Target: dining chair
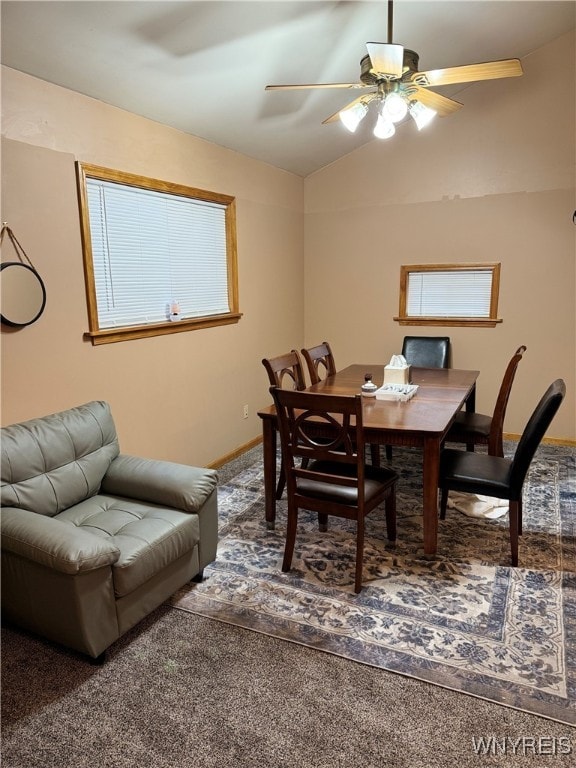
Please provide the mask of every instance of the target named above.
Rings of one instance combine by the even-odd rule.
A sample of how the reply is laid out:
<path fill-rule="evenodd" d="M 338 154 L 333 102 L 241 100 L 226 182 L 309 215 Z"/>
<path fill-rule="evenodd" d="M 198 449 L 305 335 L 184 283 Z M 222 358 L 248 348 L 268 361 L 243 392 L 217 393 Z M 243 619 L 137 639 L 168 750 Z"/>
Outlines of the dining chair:
<path fill-rule="evenodd" d="M 433 337 L 405 336 L 403 340 L 402 353 L 408 364 L 415 367 L 434 368 L 449 368 L 450 337 Z M 386 446 L 386 455 L 389 462 L 392 458 L 393 454 L 391 446 Z"/>
<path fill-rule="evenodd" d="M 297 351 L 294 349 L 287 353 L 270 358 L 262 358 L 262 362 L 267 372 L 270 385 L 282 388 L 288 388 L 300 391 L 305 389 L 306 385 L 303 368 L 300 357 Z M 276 491 L 276 500 L 281 498 L 285 487 L 286 481 L 283 464 L 281 465 Z"/>
<path fill-rule="evenodd" d="M 282 456 L 287 482 L 288 518 L 282 571 L 290 571 L 295 544 L 299 510 L 303 508 L 318 513 L 319 530 L 327 530 L 328 516 L 332 515 L 356 521 L 356 558 L 354 590 L 357 594 L 361 590 L 365 528 L 365 516 L 384 503 L 388 541 L 394 542 L 396 538 L 396 498 L 395 493 L 398 475 L 390 469 L 378 467 L 365 463 L 365 442 L 363 424 L 362 398 L 360 394 L 353 396 L 329 395 L 295 391 L 272 387 L 271 391 L 277 410 L 282 447 Z M 302 466 L 298 460 L 308 460 L 308 466 Z"/>
<path fill-rule="evenodd" d="M 518 539 L 522 532 L 522 495 L 524 481 L 535 453 L 548 428 L 560 406 L 566 391 L 563 379 L 557 379 L 548 387 L 526 425 L 518 444 L 513 458 L 507 458 L 486 454 L 481 454 L 454 449 L 443 449 L 441 453 L 439 476 L 439 488 L 441 489 L 440 518 L 445 518 L 449 490 L 493 497 L 509 501 L 509 518 L 512 567 L 518 565 Z"/>
<path fill-rule="evenodd" d="M 289 352 L 272 358 L 265 358 L 261 360 L 267 372 L 271 386 L 277 386 L 283 388 L 292 388 L 298 390 L 303 390 L 306 386 L 304 372 L 299 353 L 294 349 Z"/>
<path fill-rule="evenodd" d="M 437 337 L 405 336 L 403 342 L 402 353 L 409 365 L 417 367 L 434 368 L 449 368 L 450 346 L 450 337 Z"/>
<path fill-rule="evenodd" d="M 518 365 L 527 348 L 523 345 L 518 348 L 509 362 L 503 378 L 495 405 L 494 411 L 491 416 L 473 412 L 461 411 L 457 414 L 455 419 L 446 436 L 446 442 L 465 443 L 468 451 L 474 451 L 475 445 L 487 445 L 489 455 L 503 457 L 503 431 L 505 415 L 510 394 Z"/>
<path fill-rule="evenodd" d="M 318 345 L 310 348 L 303 348 L 301 352 L 306 362 L 311 382 L 311 384 L 316 384 L 326 377 L 336 373 L 336 368 L 334 356 L 328 341 L 325 341 Z M 376 466 L 380 466 L 380 445 L 370 445 L 371 461 Z M 392 450 L 390 446 L 385 446 L 387 461 L 392 460 Z"/>
<path fill-rule="evenodd" d="M 306 362 L 310 378 L 311 384 L 316 384 L 327 376 L 334 375 L 336 372 L 335 360 L 329 342 L 325 341 L 316 346 L 302 349 L 301 352 Z"/>

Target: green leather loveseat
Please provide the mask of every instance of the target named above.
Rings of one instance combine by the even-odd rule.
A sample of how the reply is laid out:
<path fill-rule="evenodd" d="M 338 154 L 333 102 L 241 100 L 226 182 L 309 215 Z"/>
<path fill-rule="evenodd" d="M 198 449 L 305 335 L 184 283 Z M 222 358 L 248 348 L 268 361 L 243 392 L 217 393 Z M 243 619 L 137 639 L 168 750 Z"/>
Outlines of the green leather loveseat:
<path fill-rule="evenodd" d="M 1 491 L 2 609 L 4 619 L 95 658 L 101 657 L 106 648 L 190 580 L 201 578 L 203 568 L 215 559 L 217 546 L 217 476 L 214 470 L 120 454 L 117 434 L 108 403 L 96 400 L 72 409 L 1 429 Z"/>

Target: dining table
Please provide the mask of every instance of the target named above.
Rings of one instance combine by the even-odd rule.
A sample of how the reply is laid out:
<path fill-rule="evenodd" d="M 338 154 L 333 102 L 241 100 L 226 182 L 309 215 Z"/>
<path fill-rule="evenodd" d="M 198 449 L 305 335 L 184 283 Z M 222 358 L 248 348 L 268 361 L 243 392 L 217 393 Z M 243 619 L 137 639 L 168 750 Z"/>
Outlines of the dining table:
<path fill-rule="evenodd" d="M 447 433 L 457 413 L 464 407 L 472 413 L 475 409 L 476 381 L 480 371 L 449 368 L 424 368 L 412 367 L 410 382 L 418 387 L 412 399 L 395 401 L 362 396 L 365 439 L 366 444 L 400 446 L 421 449 L 422 482 L 423 548 L 425 557 L 434 557 L 437 551 L 438 521 L 438 478 L 441 448 Z M 274 529 L 276 514 L 276 476 L 278 423 L 274 406 L 270 405 L 257 412 L 262 421 L 265 506 L 265 519 L 268 529 Z M 366 374 L 371 374 L 375 384 L 379 387 L 383 384 L 384 368 L 383 364 L 353 364 L 309 387 L 305 391 L 328 394 L 348 395 L 353 396 L 360 393 Z"/>

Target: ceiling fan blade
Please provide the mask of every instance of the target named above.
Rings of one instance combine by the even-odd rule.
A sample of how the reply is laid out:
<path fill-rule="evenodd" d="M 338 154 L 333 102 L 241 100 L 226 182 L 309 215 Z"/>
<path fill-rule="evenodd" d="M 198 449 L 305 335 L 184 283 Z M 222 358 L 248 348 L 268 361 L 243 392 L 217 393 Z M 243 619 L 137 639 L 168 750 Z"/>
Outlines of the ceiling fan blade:
<path fill-rule="evenodd" d="M 276 85 L 269 85 L 265 86 L 265 90 L 287 90 L 310 89 L 328 89 L 332 88 L 337 89 L 363 89 L 371 86 L 362 83 L 326 83 L 322 84 L 298 84 Z"/>
<path fill-rule="evenodd" d="M 509 59 L 498 61 L 494 61 L 415 73 L 411 78 L 417 85 L 427 87 L 502 78 L 518 76 L 524 74 L 519 59 Z"/>
<path fill-rule="evenodd" d="M 337 121 L 339 118 L 341 112 L 350 108 L 354 105 L 361 102 L 368 104 L 379 94 L 375 93 L 368 95 L 363 95 L 355 99 L 351 102 L 347 104 L 340 109 L 329 117 L 322 121 L 322 125 Z"/>
<path fill-rule="evenodd" d="M 410 89 L 410 98 L 414 99 L 420 102 L 425 106 L 436 111 L 440 117 L 446 116 L 455 112 L 463 106 L 461 103 L 425 88 L 416 87 L 415 90 Z"/>
<path fill-rule="evenodd" d="M 366 45 L 372 65 L 372 71 L 379 75 L 386 75 L 392 78 L 398 78 L 402 76 L 403 68 L 404 49 L 402 45 L 387 43 L 368 42 Z"/>

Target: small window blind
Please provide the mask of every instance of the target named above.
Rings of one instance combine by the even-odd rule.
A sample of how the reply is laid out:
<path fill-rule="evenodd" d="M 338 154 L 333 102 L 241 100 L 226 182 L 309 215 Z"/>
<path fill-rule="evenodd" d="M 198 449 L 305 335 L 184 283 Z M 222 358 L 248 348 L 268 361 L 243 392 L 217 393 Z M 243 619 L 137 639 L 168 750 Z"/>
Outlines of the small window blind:
<path fill-rule="evenodd" d="M 456 263 L 403 265 L 400 269 L 399 313 L 395 319 L 402 325 L 492 327 L 503 321 L 497 317 L 501 265 L 497 262 L 460 262 Z"/>
<path fill-rule="evenodd" d="M 489 318 L 491 306 L 492 270 L 486 269 L 475 270 L 411 272 L 408 276 L 406 314 L 410 317 L 436 317 Z"/>
<path fill-rule="evenodd" d="M 87 177 L 86 186 L 90 225 L 93 269 L 99 325 L 101 329 L 159 323 L 169 319 L 171 305 L 178 304 L 180 319 L 219 315 L 229 312 L 226 224 L 226 205 Z"/>

